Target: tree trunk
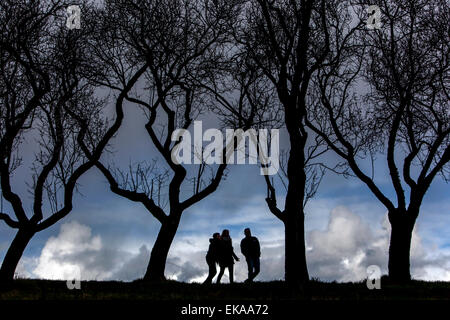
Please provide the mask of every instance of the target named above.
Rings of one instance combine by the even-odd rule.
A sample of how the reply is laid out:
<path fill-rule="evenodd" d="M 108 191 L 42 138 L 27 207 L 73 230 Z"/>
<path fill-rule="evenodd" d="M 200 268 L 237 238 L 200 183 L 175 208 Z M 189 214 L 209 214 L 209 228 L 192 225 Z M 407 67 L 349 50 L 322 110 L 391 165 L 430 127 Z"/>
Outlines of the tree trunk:
<path fill-rule="evenodd" d="M 309 279 L 306 259 L 304 232 L 304 218 L 303 211 L 299 212 L 296 208 L 286 210 L 287 216 L 287 222 L 285 225 L 285 280 L 289 287 L 294 288 L 301 288 Z"/>
<path fill-rule="evenodd" d="M 167 257 L 172 243 L 179 225 L 181 214 L 177 214 L 176 217 L 170 217 L 162 224 L 155 243 L 152 249 L 150 259 L 144 279 L 145 281 L 160 282 L 166 279 L 164 275 Z"/>
<path fill-rule="evenodd" d="M 26 247 L 33 236 L 34 236 L 35 232 L 27 228 L 20 228 L 16 234 L 6 254 L 1 267 L 0 272 L 0 283 L 9 282 L 14 279 L 15 271 L 20 260 Z"/>
<path fill-rule="evenodd" d="M 309 277 L 306 260 L 306 251 L 304 229 L 304 216 L 303 203 L 306 180 L 306 175 L 304 169 L 304 158 L 303 149 L 306 138 L 297 136 L 291 133 L 291 148 L 288 163 L 288 168 L 287 172 L 289 183 L 286 197 L 285 212 L 285 279 L 289 287 L 296 289 L 301 288 L 309 279 Z"/>
<path fill-rule="evenodd" d="M 389 252 L 389 260 L 388 264 L 389 274 L 389 279 L 394 282 L 400 282 L 398 283 L 406 282 L 411 280 L 410 267 L 410 254 L 412 234 L 415 222 L 415 217 L 414 219 L 410 213 L 404 211 L 402 212 L 397 211 L 389 214 L 389 219 L 392 228 L 391 232 Z"/>

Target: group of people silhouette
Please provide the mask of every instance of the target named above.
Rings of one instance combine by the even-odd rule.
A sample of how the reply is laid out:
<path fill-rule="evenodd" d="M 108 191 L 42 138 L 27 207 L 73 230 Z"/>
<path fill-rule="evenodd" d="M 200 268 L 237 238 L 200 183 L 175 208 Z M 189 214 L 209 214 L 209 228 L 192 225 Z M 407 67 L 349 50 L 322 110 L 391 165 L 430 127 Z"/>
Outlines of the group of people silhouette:
<path fill-rule="evenodd" d="M 212 238 L 209 239 L 210 243 L 206 257 L 206 261 L 209 267 L 209 272 L 208 276 L 204 282 L 204 284 L 211 284 L 214 277 L 217 273 L 217 264 L 219 265 L 220 269 L 217 279 L 217 283 L 219 284 L 226 268 L 228 268 L 230 284 L 234 282 L 234 262 L 240 260 L 234 251 L 231 238 L 228 229 L 223 229 L 222 234 L 218 233 L 214 233 Z M 258 239 L 252 235 L 250 229 L 246 228 L 244 231 L 245 236 L 242 240 L 240 244 L 241 251 L 246 259 L 248 270 L 248 279 L 244 282 L 252 282 L 259 273 L 260 271 L 260 245 Z"/>

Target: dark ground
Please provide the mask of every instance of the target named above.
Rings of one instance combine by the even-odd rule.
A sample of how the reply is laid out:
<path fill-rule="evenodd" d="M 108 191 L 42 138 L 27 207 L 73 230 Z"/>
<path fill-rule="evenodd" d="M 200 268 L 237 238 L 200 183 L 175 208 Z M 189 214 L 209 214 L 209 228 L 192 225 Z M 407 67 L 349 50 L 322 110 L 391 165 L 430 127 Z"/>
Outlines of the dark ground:
<path fill-rule="evenodd" d="M 256 282 L 252 284 L 236 283 L 232 285 L 228 284 L 213 285 L 192 284 L 170 281 L 162 283 L 149 283 L 137 280 L 133 282 L 101 281 L 82 281 L 80 290 L 74 289 L 69 291 L 65 281 L 39 280 L 15 280 L 13 284 L 7 288 L 0 289 L 0 300 L 109 300 L 113 299 L 128 300 L 159 300 L 172 301 L 197 300 L 201 301 L 208 300 L 216 301 L 225 300 L 244 300 L 265 301 L 288 300 L 350 300 L 354 301 L 377 300 L 446 300 L 450 302 L 450 282 L 436 282 L 414 281 L 410 283 L 401 285 L 390 284 L 382 280 L 380 289 L 368 290 L 365 281 L 357 283 L 330 283 L 313 281 L 299 294 L 291 295 L 282 281 L 268 282 Z"/>
<path fill-rule="evenodd" d="M 307 312 L 317 316 L 334 317 L 338 315 L 361 318 L 385 317 L 390 307 L 397 307 L 403 314 L 416 315 L 419 310 L 432 314 L 436 314 L 439 306 L 447 315 L 450 309 L 450 282 L 434 282 L 414 281 L 401 285 L 389 284 L 387 279 L 381 279 L 381 289 L 368 290 L 365 281 L 357 283 L 329 283 L 313 281 L 300 293 L 291 294 L 282 281 L 214 285 L 189 284 L 172 281 L 157 284 L 140 281 L 129 282 L 105 281 L 82 281 L 80 290 L 69 290 L 65 281 L 35 280 L 15 280 L 12 286 L 0 288 L 0 310 L 10 309 L 17 313 L 38 314 L 62 319 L 69 314 L 78 318 L 86 316 L 87 308 L 95 307 L 96 311 L 92 315 L 98 312 L 102 319 L 106 319 L 110 316 L 124 315 L 126 320 L 138 318 L 147 319 L 181 320 L 188 319 L 245 319 L 249 320 L 268 319 L 308 319 L 312 317 L 297 317 Z M 254 314 L 225 314 L 226 304 L 250 306 L 268 304 L 268 315 Z M 182 309 L 189 306 L 215 306 L 222 313 L 216 312 L 212 318 L 207 315 L 182 315 Z"/>

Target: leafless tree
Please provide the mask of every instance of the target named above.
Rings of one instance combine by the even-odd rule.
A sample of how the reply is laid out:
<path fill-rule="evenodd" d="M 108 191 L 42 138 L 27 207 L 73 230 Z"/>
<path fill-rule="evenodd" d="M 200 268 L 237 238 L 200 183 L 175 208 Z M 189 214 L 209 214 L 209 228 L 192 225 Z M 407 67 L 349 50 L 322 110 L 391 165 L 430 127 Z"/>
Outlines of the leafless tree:
<path fill-rule="evenodd" d="M 186 209 L 202 200 L 216 190 L 225 174 L 226 160 L 212 168 L 202 161 L 193 177 L 189 178 L 189 170 L 172 159 L 172 151 L 181 141 L 172 141 L 172 136 L 176 129 L 189 129 L 194 121 L 213 104 L 214 96 L 204 83 L 209 82 L 223 71 L 222 67 L 229 55 L 228 44 L 230 36 L 227 27 L 230 20 L 235 19 L 235 4 L 228 1 L 216 1 L 204 0 L 195 2 L 183 0 L 145 1 L 127 0 L 105 1 L 102 22 L 105 28 L 101 35 L 103 41 L 99 48 L 98 54 L 101 60 L 109 62 L 113 71 L 109 80 L 102 83 L 121 93 L 119 97 L 140 108 L 147 118 L 145 128 L 149 138 L 163 160 L 157 162 L 157 167 L 132 166 L 126 174 L 119 169 L 98 161 L 96 165 L 108 181 L 111 191 L 132 201 L 139 202 L 162 224 L 151 253 L 150 259 L 144 280 L 160 281 L 165 279 L 164 272 L 168 253 L 179 225 L 182 214 Z M 137 78 L 139 82 L 132 91 L 123 92 L 118 85 L 128 70 L 134 68 L 141 71 Z M 182 200 L 185 194 L 182 190 L 184 182 L 193 182 L 193 194 Z M 167 206 L 161 201 L 155 202 L 155 190 L 161 194 L 162 189 L 167 197 Z M 123 110 L 121 105 L 116 111 L 119 117 L 123 119 Z M 167 178 L 167 182 L 160 177 Z"/>
<path fill-rule="evenodd" d="M 381 28 L 377 30 L 366 30 L 358 38 L 344 46 L 336 46 L 332 63 L 315 77 L 317 91 L 314 95 L 317 107 L 311 115 L 310 128 L 323 137 L 331 148 L 346 161 L 349 167 L 387 209 L 390 223 L 392 227 L 389 252 L 389 276 L 395 281 L 408 281 L 410 277 L 410 249 L 412 232 L 425 195 L 435 177 L 440 174 L 447 182 L 449 178 L 450 142 L 449 83 L 449 19 L 450 11 L 446 1 L 373 1 L 381 10 Z M 374 172 L 368 172 L 363 168 L 364 159 L 374 162 L 377 158 L 386 161 L 390 180 L 395 196 L 391 197 L 376 181 Z M 367 16 L 362 3 L 356 3 L 356 8 L 360 7 L 359 18 L 365 20 Z"/>
<path fill-rule="evenodd" d="M 285 280 L 293 288 L 298 288 L 309 279 L 305 253 L 304 224 L 304 206 L 306 199 L 314 194 L 321 175 L 321 171 L 311 172 L 311 183 L 307 189 L 307 173 L 313 168 L 308 166 L 328 148 L 321 137 L 317 137 L 308 130 L 305 123 L 309 108 L 307 98 L 313 74 L 325 64 L 330 51 L 330 28 L 337 23 L 349 22 L 351 18 L 345 10 L 345 5 L 335 1 L 281 1 L 254 0 L 246 2 L 242 22 L 236 29 L 235 40 L 247 53 L 253 65 L 261 71 L 269 82 L 280 103 L 283 114 L 284 125 L 289 135 L 289 149 L 284 170 L 287 176 L 283 181 L 287 189 L 283 209 L 278 208 L 276 197 L 276 189 L 270 178 L 266 176 L 266 181 L 269 191 L 266 201 L 271 212 L 285 224 Z M 315 147 L 314 142 L 318 143 Z"/>
<path fill-rule="evenodd" d="M 100 113 L 104 102 L 94 97 L 94 89 L 89 80 L 97 76 L 98 70 L 92 69 L 87 40 L 92 31 L 87 25 L 81 30 L 68 30 L 65 25 L 68 3 L 64 1 L 7 1 L 0 3 L 0 69 L 0 179 L 2 195 L 9 204 L 13 213 L 1 212 L 0 219 L 17 232 L 5 256 L 0 271 L 0 281 L 8 281 L 13 279 L 15 270 L 26 246 L 35 234 L 53 225 L 72 211 L 72 197 L 77 188 L 77 179 L 96 163 L 87 159 L 77 143 L 78 139 L 86 139 L 91 150 L 96 149 L 103 132 L 104 124 Z M 30 169 L 32 178 L 28 185 L 32 200 L 31 212 L 24 206 L 25 196 L 15 188 L 12 180 L 15 170 L 26 170 L 22 157 L 25 149 L 30 147 L 26 140 L 36 140 L 34 148 L 35 159 Z M 81 117 L 91 125 L 88 131 L 78 126 L 76 117 Z M 87 7 L 83 7 L 87 16 L 89 11 Z M 79 5 L 85 6 L 87 2 Z"/>

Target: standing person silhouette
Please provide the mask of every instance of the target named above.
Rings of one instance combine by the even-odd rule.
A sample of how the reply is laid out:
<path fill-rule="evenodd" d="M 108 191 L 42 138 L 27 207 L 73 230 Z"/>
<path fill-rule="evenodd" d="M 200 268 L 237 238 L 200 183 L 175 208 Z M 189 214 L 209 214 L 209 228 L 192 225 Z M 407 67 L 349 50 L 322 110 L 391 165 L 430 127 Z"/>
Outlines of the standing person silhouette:
<path fill-rule="evenodd" d="M 210 243 L 208 251 L 206 257 L 206 261 L 209 267 L 209 272 L 208 276 L 204 282 L 204 284 L 211 284 L 213 278 L 216 274 L 217 273 L 216 264 L 218 261 L 220 250 L 221 241 L 220 234 L 218 233 L 214 233 L 212 238 L 209 239 Z"/>
<path fill-rule="evenodd" d="M 259 274 L 260 270 L 260 255 L 261 255 L 259 242 L 257 238 L 251 235 L 251 231 L 248 227 L 244 231 L 245 236 L 242 240 L 240 245 L 242 254 L 245 256 L 248 267 L 248 279 L 244 282 L 252 282 L 255 277 Z"/>
<path fill-rule="evenodd" d="M 228 268 L 230 284 L 234 282 L 234 260 L 239 261 L 239 259 L 234 252 L 232 244 L 232 240 L 229 234 L 229 230 L 225 229 L 222 232 L 220 244 L 221 244 L 219 254 L 219 262 L 220 270 L 219 274 L 217 278 L 217 283 L 219 283 L 223 275 L 226 267 Z"/>

